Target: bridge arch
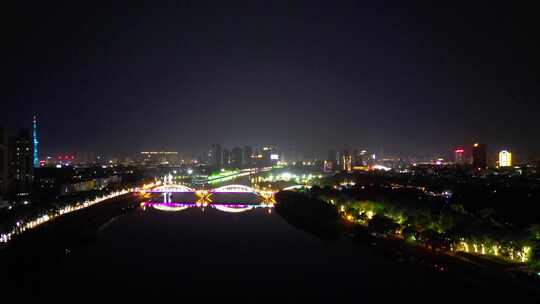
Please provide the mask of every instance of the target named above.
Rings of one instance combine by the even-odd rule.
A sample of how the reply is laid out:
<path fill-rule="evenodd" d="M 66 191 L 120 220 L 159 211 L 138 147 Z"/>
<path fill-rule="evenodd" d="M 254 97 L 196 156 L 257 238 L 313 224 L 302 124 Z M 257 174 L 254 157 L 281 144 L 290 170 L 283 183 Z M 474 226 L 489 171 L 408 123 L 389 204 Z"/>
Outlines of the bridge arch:
<path fill-rule="evenodd" d="M 184 185 L 178 184 L 172 184 L 168 185 L 164 185 L 156 187 L 146 192 L 157 193 L 169 193 L 188 192 L 195 192 L 195 189 L 193 189 Z"/>
<path fill-rule="evenodd" d="M 228 185 L 216 188 L 210 191 L 213 193 L 249 193 L 258 194 L 257 190 L 251 187 L 243 185 L 235 184 L 231 185 Z"/>

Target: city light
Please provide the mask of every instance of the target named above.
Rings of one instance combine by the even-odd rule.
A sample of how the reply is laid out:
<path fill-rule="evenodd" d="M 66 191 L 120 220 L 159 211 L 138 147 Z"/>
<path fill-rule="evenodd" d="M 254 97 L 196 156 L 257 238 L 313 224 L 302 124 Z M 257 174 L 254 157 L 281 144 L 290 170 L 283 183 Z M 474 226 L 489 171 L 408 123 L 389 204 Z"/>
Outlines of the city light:
<path fill-rule="evenodd" d="M 390 171 L 391 169 L 391 168 L 381 165 L 374 165 L 372 168 L 373 170 L 377 170 Z"/>

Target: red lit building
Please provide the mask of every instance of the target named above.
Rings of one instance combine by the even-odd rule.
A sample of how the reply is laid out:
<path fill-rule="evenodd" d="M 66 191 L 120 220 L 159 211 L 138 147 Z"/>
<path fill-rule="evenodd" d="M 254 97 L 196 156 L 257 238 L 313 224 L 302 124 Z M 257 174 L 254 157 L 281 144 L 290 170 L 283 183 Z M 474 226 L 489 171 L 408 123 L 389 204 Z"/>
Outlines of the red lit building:
<path fill-rule="evenodd" d="M 457 165 L 464 165 L 465 163 L 464 149 L 462 148 L 456 148 L 454 151 L 454 160 Z"/>

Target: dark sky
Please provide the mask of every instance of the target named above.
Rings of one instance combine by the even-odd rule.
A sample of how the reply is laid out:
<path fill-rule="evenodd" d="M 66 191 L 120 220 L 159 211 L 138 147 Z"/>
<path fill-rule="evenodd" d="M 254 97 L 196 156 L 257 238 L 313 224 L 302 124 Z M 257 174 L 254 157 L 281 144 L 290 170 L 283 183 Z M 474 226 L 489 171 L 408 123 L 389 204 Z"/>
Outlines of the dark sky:
<path fill-rule="evenodd" d="M 431 7 L 427 4 L 403 6 L 410 1 L 389 2 L 375 1 L 377 6 L 368 7 L 351 1 L 214 1 L 149 1 L 145 3 L 115 1 L 107 6 L 88 4 L 41 1 L 37 3 L 24 2 L 16 7 L 3 7 L 1 123 L 12 129 L 30 125 L 31 113 L 38 113 L 41 125 L 42 150 L 46 153 L 73 151 L 135 152 L 152 149 L 164 149 L 195 153 L 216 142 L 226 146 L 275 144 L 285 150 L 326 152 L 328 148 L 364 148 L 404 155 L 446 153 L 458 145 L 469 145 L 478 140 L 487 143 L 490 149 L 509 148 L 523 156 L 539 153 L 539 28 L 533 7 L 515 7 L 509 0 L 500 6 L 489 2 L 453 7 Z"/>

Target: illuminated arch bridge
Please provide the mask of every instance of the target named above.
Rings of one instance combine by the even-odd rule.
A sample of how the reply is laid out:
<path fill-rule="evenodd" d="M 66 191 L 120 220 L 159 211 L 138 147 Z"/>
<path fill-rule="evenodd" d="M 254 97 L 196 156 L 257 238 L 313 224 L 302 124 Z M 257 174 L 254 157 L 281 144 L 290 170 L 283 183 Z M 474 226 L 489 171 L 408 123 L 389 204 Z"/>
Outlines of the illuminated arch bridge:
<path fill-rule="evenodd" d="M 216 188 L 208 191 L 210 193 L 250 193 L 259 195 L 263 192 L 268 192 L 265 190 L 261 190 L 250 187 L 244 185 L 234 184 L 232 185 L 228 185 Z M 176 184 L 165 185 L 159 186 L 145 192 L 152 193 L 182 193 L 197 192 L 198 190 L 188 187 L 184 185 Z"/>
<path fill-rule="evenodd" d="M 228 185 L 213 189 L 209 192 L 216 193 L 248 193 L 259 194 L 260 191 L 251 187 L 243 185 L 234 184 L 232 185 Z"/>
<path fill-rule="evenodd" d="M 146 192 L 151 193 L 183 193 L 196 192 L 196 190 L 187 186 L 179 184 L 167 184 L 169 185 L 164 185 L 153 188 L 149 190 L 144 191 Z"/>
<path fill-rule="evenodd" d="M 271 203 L 274 203 L 275 201 L 274 195 L 276 191 L 272 190 L 268 190 L 256 189 L 248 186 L 236 184 L 223 186 L 210 190 L 198 190 L 179 184 L 168 184 L 153 188 L 149 190 L 145 190 L 144 192 L 153 193 L 195 193 L 200 200 L 206 201 L 211 200 L 210 197 L 212 194 L 227 193 L 242 193 L 253 194 L 262 197 L 263 201 Z"/>

